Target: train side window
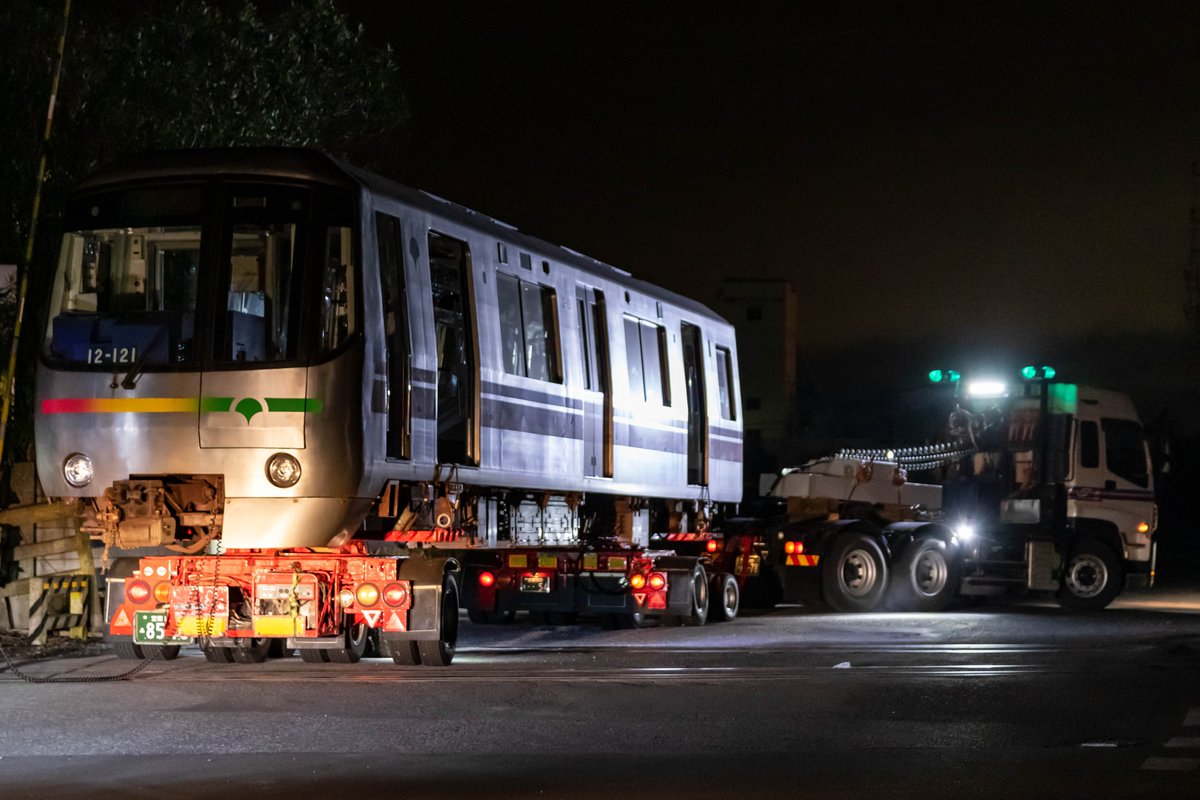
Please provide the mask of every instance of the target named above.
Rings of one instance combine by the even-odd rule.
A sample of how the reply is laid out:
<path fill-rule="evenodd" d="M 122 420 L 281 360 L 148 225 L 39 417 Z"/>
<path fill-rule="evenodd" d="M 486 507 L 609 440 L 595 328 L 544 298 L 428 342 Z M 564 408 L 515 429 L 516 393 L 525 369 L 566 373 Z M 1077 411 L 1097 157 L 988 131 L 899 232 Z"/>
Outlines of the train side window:
<path fill-rule="evenodd" d="M 1081 421 L 1080 426 L 1080 466 L 1084 468 L 1098 468 L 1100 464 L 1099 459 L 1099 427 L 1094 421 Z"/>
<path fill-rule="evenodd" d="M 1102 420 L 1105 444 L 1105 458 L 1107 467 L 1110 472 L 1138 486 L 1145 488 L 1149 486 L 1149 471 L 1147 466 L 1143 436 L 1139 425 L 1132 420 L 1106 419 Z"/>
<path fill-rule="evenodd" d="M 497 273 L 497 291 L 501 332 L 502 366 L 506 373 L 556 383 L 561 381 L 556 305 L 556 295 L 553 289 L 520 279 L 504 273 Z"/>
<path fill-rule="evenodd" d="M 389 458 L 411 459 L 411 432 L 410 377 L 409 373 L 411 349 L 406 285 L 403 266 L 401 224 L 395 217 L 377 211 L 376 218 L 377 241 L 387 363 L 387 430 L 386 451 Z"/>
<path fill-rule="evenodd" d="M 717 363 L 718 393 L 721 418 L 732 421 L 737 419 L 737 410 L 733 394 L 734 384 L 732 357 L 728 348 L 715 347 Z"/>
<path fill-rule="evenodd" d="M 627 315 L 624 320 L 626 347 L 626 359 L 630 391 L 633 396 L 639 396 L 648 403 L 667 406 L 671 404 L 667 368 L 665 331 L 661 326 Z"/>
<path fill-rule="evenodd" d="M 355 310 L 357 303 L 355 295 L 356 280 L 351 231 L 349 227 L 331 227 L 327 228 L 323 256 L 320 320 L 320 352 L 327 353 L 339 348 L 356 330 Z"/>

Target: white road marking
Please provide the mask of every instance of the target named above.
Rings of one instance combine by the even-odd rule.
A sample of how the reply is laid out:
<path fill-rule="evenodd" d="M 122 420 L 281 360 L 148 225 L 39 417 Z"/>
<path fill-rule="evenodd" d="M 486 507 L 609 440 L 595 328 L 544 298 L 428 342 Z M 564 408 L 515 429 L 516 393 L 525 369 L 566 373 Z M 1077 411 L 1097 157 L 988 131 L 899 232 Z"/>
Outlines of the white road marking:
<path fill-rule="evenodd" d="M 1168 771 L 1188 771 L 1195 770 L 1200 764 L 1200 759 L 1188 758 L 1151 757 L 1146 759 L 1141 766 L 1141 770 Z"/>
<path fill-rule="evenodd" d="M 1190 709 L 1186 718 L 1183 723 L 1184 726 L 1200 726 L 1200 708 L 1194 708 Z"/>

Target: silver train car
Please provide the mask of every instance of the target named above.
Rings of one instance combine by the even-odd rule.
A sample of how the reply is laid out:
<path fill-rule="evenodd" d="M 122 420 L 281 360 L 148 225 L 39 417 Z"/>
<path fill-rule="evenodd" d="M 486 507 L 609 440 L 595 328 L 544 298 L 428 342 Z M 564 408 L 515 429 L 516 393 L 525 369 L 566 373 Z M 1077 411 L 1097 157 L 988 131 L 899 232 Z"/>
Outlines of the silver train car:
<path fill-rule="evenodd" d="M 149 154 L 118 163 L 89 178 L 68 197 L 62 246 L 51 288 L 37 384 L 37 468 L 48 495 L 84 499 L 85 527 L 118 552 L 162 547 L 190 552 L 334 545 L 369 528 L 465 530 L 480 541 L 568 542 L 588 533 L 643 536 L 649 526 L 701 527 L 711 508 L 740 500 L 742 439 L 737 350 L 732 326 L 701 304 L 635 279 L 627 273 L 432 195 L 413 190 L 311 150 L 255 148 Z"/>

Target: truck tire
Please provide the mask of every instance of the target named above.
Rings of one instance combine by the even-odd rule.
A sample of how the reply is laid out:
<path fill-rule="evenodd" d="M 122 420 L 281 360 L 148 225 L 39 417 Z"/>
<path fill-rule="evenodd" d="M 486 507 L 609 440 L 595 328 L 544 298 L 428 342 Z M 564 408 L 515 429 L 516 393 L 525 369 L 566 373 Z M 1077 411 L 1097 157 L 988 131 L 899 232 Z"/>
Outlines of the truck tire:
<path fill-rule="evenodd" d="M 880 546 L 872 537 L 860 532 L 848 531 L 837 536 L 829 550 L 822 559 L 822 593 L 824 602 L 833 610 L 844 612 L 866 612 L 875 609 L 881 602 L 887 589 L 888 577 L 887 564 Z"/>
<path fill-rule="evenodd" d="M 271 645 L 271 640 L 267 638 L 256 637 L 238 640 L 237 644 L 229 648 L 234 662 L 244 664 L 262 663 L 267 659 Z"/>
<path fill-rule="evenodd" d="M 343 646 L 336 648 L 332 648 L 325 651 L 330 663 L 352 664 L 360 661 L 366 650 L 369 630 L 365 622 L 348 625 L 343 633 Z"/>
<path fill-rule="evenodd" d="M 233 663 L 234 657 L 231 648 L 218 646 L 205 646 L 201 648 L 208 663 L 221 664 Z"/>
<path fill-rule="evenodd" d="M 300 655 L 303 662 L 312 664 L 329 663 L 328 650 L 317 648 L 299 648 Z"/>
<path fill-rule="evenodd" d="M 730 621 L 734 620 L 737 616 L 740 604 L 740 593 L 737 581 L 732 574 L 720 573 L 714 576 L 710 584 L 710 619 L 715 622 Z"/>
<path fill-rule="evenodd" d="M 708 618 L 710 607 L 710 597 L 707 573 L 703 565 L 698 563 L 693 568 L 690 576 L 691 584 L 691 597 L 689 612 L 680 616 L 681 623 L 686 626 L 701 626 L 705 624 Z"/>
<path fill-rule="evenodd" d="M 415 641 L 403 640 L 390 641 L 381 637 L 380 642 L 381 651 L 385 657 L 390 657 L 396 665 L 405 666 L 414 666 L 420 664 L 420 658 Z"/>
<path fill-rule="evenodd" d="M 147 657 L 141 646 L 134 643 L 130 637 L 112 640 L 113 651 L 117 657 L 123 660 L 142 660 Z"/>
<path fill-rule="evenodd" d="M 954 598 L 957 593 L 960 576 L 960 562 L 944 541 L 933 537 L 925 537 L 909 542 L 895 563 L 890 582 L 888 604 L 889 608 L 900 611 L 937 612 L 943 610 Z"/>
<path fill-rule="evenodd" d="M 447 666 L 452 662 L 456 649 L 459 607 L 458 593 L 453 580 L 448 575 L 443 581 L 439 626 L 439 638 L 435 640 L 421 640 L 417 642 L 421 664 L 428 666 Z"/>
<path fill-rule="evenodd" d="M 1110 604 L 1121 591 L 1124 581 L 1122 566 L 1117 554 L 1110 548 L 1097 540 L 1085 538 L 1077 542 L 1063 567 L 1060 590 L 1057 595 L 1058 602 L 1065 608 L 1078 611 L 1098 611 Z"/>
<path fill-rule="evenodd" d="M 144 655 L 148 659 L 169 661 L 177 658 L 181 649 L 181 645 L 143 645 L 141 648 Z"/>

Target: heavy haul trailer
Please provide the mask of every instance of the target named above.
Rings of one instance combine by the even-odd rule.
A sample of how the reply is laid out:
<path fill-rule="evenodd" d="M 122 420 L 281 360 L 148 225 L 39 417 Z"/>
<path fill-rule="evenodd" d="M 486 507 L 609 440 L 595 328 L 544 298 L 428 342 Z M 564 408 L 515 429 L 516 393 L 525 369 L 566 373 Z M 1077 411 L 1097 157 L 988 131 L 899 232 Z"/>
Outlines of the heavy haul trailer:
<path fill-rule="evenodd" d="M 821 603 L 841 611 L 867 611 L 882 605 L 896 609 L 937 611 L 958 595 L 988 595 L 1016 591 L 1052 592 L 1064 607 L 1084 610 L 1105 608 L 1125 588 L 1148 588 L 1154 580 L 1157 515 L 1148 448 L 1132 402 L 1122 393 L 1051 381 L 1039 377 L 1024 381 L 1012 392 L 996 381 L 969 384 L 952 414 L 945 442 L 895 451 L 846 451 L 782 473 L 769 493 L 785 511 L 768 536 L 760 538 L 763 568 L 778 596 Z M 1026 367 L 1026 377 L 1040 372 Z"/>
<path fill-rule="evenodd" d="M 683 532 L 740 498 L 742 433 L 734 329 L 705 307 L 565 248 L 534 239 L 496 220 L 310 151 L 266 148 L 157 153 L 135 157 L 96 173 L 69 196 L 38 369 L 38 471 L 48 494 L 79 503 L 85 529 L 106 546 L 109 633 L 124 656 L 173 656 L 178 639 L 198 640 L 212 661 L 259 661 L 276 641 L 299 649 L 311 660 L 354 661 L 373 637 L 399 662 L 447 663 L 453 654 L 460 601 L 475 616 L 519 608 L 599 609 L 621 622 L 664 613 L 699 622 L 707 616 L 709 577 L 704 560 L 648 548 L 651 525 Z M 421 530 L 443 542 L 419 542 Z"/>

